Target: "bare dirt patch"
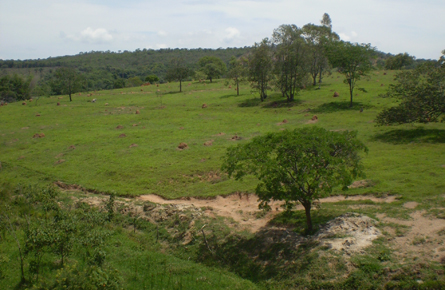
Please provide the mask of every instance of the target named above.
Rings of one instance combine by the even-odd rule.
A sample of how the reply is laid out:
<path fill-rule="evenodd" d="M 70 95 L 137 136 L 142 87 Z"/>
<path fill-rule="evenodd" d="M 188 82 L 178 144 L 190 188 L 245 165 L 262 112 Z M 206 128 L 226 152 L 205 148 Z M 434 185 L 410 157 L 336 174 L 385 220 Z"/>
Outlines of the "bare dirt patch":
<path fill-rule="evenodd" d="M 372 245 L 372 241 L 383 235 L 377 227 L 376 228 L 377 221 L 369 217 L 354 213 L 347 213 L 330 221 L 321 227 L 319 231 L 316 235 L 316 238 L 321 241 L 322 245 L 325 245 L 335 250 L 344 252 L 347 254 L 358 252 L 367 247 Z"/>
<path fill-rule="evenodd" d="M 202 199 L 192 198 L 172 200 L 168 200 L 156 195 L 142 195 L 138 197 L 139 200 L 148 201 L 159 204 L 192 205 L 198 207 L 212 208 L 212 214 L 233 219 L 241 227 L 254 233 L 265 227 L 272 218 L 278 213 L 282 211 L 281 206 L 284 202 L 280 201 L 271 201 L 269 204 L 272 210 L 264 214 L 258 208 L 259 201 L 257 196 L 253 194 L 235 194 L 228 196 L 218 196 L 212 199 Z M 376 202 L 392 202 L 397 199 L 393 195 L 385 198 L 378 198 L 371 196 L 352 196 L 348 197 L 342 196 L 333 196 L 319 200 L 322 203 L 332 203 L 347 200 L 352 200 L 356 201 L 369 200 Z M 300 210 L 304 208 L 299 204 L 295 209 Z"/>
<path fill-rule="evenodd" d="M 405 220 L 388 217 L 384 214 L 377 215 L 381 222 L 399 225 L 407 227 L 407 230 L 395 236 L 391 242 L 392 246 L 396 251 L 401 260 L 422 259 L 426 261 L 434 260 L 439 261 L 443 253 L 439 250 L 444 247 L 444 238 L 439 234 L 445 230 L 445 223 L 443 219 L 438 219 L 433 217 L 425 216 L 425 211 L 416 211 L 410 214 L 411 220 Z"/>
<path fill-rule="evenodd" d="M 181 142 L 178 146 L 177 148 L 181 150 L 189 148 L 187 147 L 189 146 L 185 143 Z"/>
<path fill-rule="evenodd" d="M 370 180 L 359 180 L 354 182 L 350 185 L 347 187 L 351 189 L 356 188 L 365 188 L 374 186 L 374 182 L 373 182 Z"/>
<path fill-rule="evenodd" d="M 313 119 L 309 120 L 304 124 L 313 124 L 318 122 L 318 119 L 312 120 Z"/>
<path fill-rule="evenodd" d="M 416 202 L 407 202 L 403 204 L 403 207 L 410 209 L 413 209 L 417 207 L 418 203 Z"/>

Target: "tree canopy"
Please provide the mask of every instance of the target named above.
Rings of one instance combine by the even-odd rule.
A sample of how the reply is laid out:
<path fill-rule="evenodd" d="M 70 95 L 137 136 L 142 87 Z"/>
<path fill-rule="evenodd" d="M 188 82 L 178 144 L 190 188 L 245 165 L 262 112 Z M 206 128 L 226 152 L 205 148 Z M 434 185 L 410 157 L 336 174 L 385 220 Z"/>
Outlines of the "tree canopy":
<path fill-rule="evenodd" d="M 388 91 L 388 95 L 395 98 L 400 102 L 399 105 L 386 109 L 379 113 L 376 119 L 376 124 L 381 125 L 412 123 L 422 123 L 437 122 L 442 115 L 442 121 L 445 121 L 445 59 L 443 55 L 437 64 L 430 63 L 426 63 L 413 70 L 399 72 L 396 76 L 396 83 L 390 86 Z"/>
<path fill-rule="evenodd" d="M 167 72 L 166 77 L 167 81 L 179 81 L 180 85 L 180 90 L 178 91 L 182 92 L 182 81 L 183 81 L 187 78 L 193 74 L 193 71 L 187 67 L 183 58 L 173 58 L 170 63 L 170 67 Z"/>
<path fill-rule="evenodd" d="M 82 82 L 83 80 L 79 73 L 72 67 L 61 67 L 55 72 L 51 83 L 51 87 L 53 91 L 57 94 L 68 94 L 71 102 L 73 97 L 71 95 L 82 89 Z"/>
<path fill-rule="evenodd" d="M 208 79 L 209 79 L 211 83 L 213 79 L 221 77 L 226 71 L 227 69 L 226 65 L 220 58 L 213 56 L 205 56 L 198 61 L 199 70 L 205 74 Z"/>
<path fill-rule="evenodd" d="M 268 208 L 269 200 L 282 200 L 289 204 L 297 202 L 301 203 L 305 209 L 307 221 L 307 228 L 309 232 L 313 230 L 310 211 L 312 202 L 322 197 L 329 196 L 335 186 L 342 186 L 345 190 L 357 176 L 363 176 L 363 169 L 359 152 L 368 150 L 366 146 L 356 138 L 356 132 L 333 132 L 317 127 L 306 128 L 267 134 L 263 136 L 255 137 L 248 143 L 229 148 L 223 158 L 222 170 L 238 181 L 247 175 L 253 175 L 260 181 L 255 190 L 261 202 L 259 207 Z"/>
<path fill-rule="evenodd" d="M 394 56 L 389 57 L 385 62 L 385 69 L 392 70 L 398 70 L 406 68 L 410 68 L 414 63 L 414 57 L 409 55 L 408 53 L 404 53 L 404 54 L 401 53 Z"/>
<path fill-rule="evenodd" d="M 307 76 L 309 71 L 310 61 L 308 57 L 309 53 L 309 48 L 305 42 L 302 29 L 301 29 L 294 25 L 282 25 L 273 31 L 273 41 L 276 46 L 274 57 L 275 61 L 276 86 L 281 91 L 283 96 L 287 98 L 288 101 L 293 101 L 295 96 L 300 89 L 304 86 L 307 81 Z"/>
<path fill-rule="evenodd" d="M 11 76 L 7 75 L 0 78 L 0 100 L 7 102 L 11 102 L 17 100 L 24 100 L 30 98 L 31 94 L 31 85 L 32 77 L 30 76 L 26 78 L 26 79 L 16 74 Z"/>
<path fill-rule="evenodd" d="M 344 75 L 345 78 L 344 83 L 348 85 L 350 90 L 350 107 L 353 107 L 353 92 L 357 82 L 363 77 L 368 75 L 368 74 L 373 68 L 371 59 L 372 59 L 375 49 L 369 44 L 362 44 L 339 41 L 332 41 L 328 47 L 328 57 L 331 64 L 334 68 L 337 68 L 340 73 Z M 359 88 L 359 90 L 365 91 L 364 90 Z"/>
<path fill-rule="evenodd" d="M 257 90 L 260 94 L 260 98 L 262 102 L 267 96 L 267 91 L 269 88 L 269 83 L 272 77 L 272 67 L 273 63 L 272 58 L 272 52 L 269 40 L 266 38 L 259 43 L 255 43 L 254 47 L 252 48 L 252 52 L 248 56 L 248 64 L 247 71 L 248 79 L 251 83 L 252 89 Z"/>
<path fill-rule="evenodd" d="M 241 59 L 237 59 L 237 58 L 233 56 L 230 61 L 229 64 L 229 69 L 227 73 L 227 77 L 228 81 L 227 84 L 231 81 L 236 87 L 237 94 L 239 97 L 239 84 L 245 81 L 246 73 L 246 67 L 247 59 L 243 58 Z"/>

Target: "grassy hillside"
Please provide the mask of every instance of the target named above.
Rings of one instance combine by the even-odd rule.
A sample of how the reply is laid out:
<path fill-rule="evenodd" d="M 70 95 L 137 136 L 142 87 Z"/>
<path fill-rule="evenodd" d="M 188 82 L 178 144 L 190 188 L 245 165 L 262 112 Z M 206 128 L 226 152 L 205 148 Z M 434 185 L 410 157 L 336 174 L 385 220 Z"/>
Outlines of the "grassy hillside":
<path fill-rule="evenodd" d="M 219 171 L 221 163 L 220 159 L 226 148 L 263 133 L 306 126 L 320 126 L 330 130 L 357 130 L 359 138 L 369 147 L 369 154 L 364 159 L 367 177 L 376 183 L 371 192 L 403 193 L 406 197 L 428 196 L 445 189 L 445 180 L 439 177 L 443 172 L 445 149 L 443 145 L 445 134 L 443 124 L 415 125 L 406 125 L 395 127 L 376 127 L 373 122 L 376 115 L 382 108 L 391 105 L 394 100 L 383 97 L 386 87 L 392 82 L 393 73 L 376 72 L 372 78 L 360 83 L 369 92 L 354 94 L 354 108 L 348 108 L 348 92 L 339 75 L 328 77 L 319 91 L 311 88 L 301 91 L 295 104 L 288 105 L 278 94 L 274 94 L 262 104 L 246 85 L 242 87 L 240 96 L 219 81 L 212 84 L 195 82 L 186 84 L 183 93 L 178 93 L 177 83 L 129 89 L 95 92 L 91 96 L 78 93 L 70 103 L 67 97 L 42 98 L 24 105 L 17 103 L 1 107 L 0 124 L 2 179 L 17 182 L 33 182 L 44 183 L 58 181 L 80 185 L 84 188 L 101 192 L 115 192 L 120 195 L 138 195 L 152 193 L 168 198 L 176 198 L 184 196 L 207 196 L 224 195 L 239 191 L 253 191 L 255 180 L 247 180 L 242 183 L 232 181 Z M 349 194 L 359 194 L 369 191 L 365 189 L 350 190 Z M 177 148 L 184 141 L 188 146 L 184 151 Z M 312 115 L 317 115 L 318 122 L 311 122 Z M 36 134 L 45 134 L 44 138 L 32 138 Z M 334 91 L 339 93 L 340 97 L 332 98 Z M 203 145 L 210 140 L 211 146 Z M 235 135 L 241 139 L 232 140 Z M 358 112 L 363 106 L 363 113 Z"/>
<path fill-rule="evenodd" d="M 242 232 L 236 223 L 202 212 L 211 211 L 208 207 L 157 207 L 157 213 L 135 225 L 134 210 L 136 205 L 150 211 L 152 204 L 129 198 L 111 223 L 106 221 L 106 212 L 102 195 L 95 195 L 97 207 L 102 208 L 103 222 L 98 229 L 110 233 L 103 248 L 107 255 L 104 270 L 109 282 L 116 277 L 129 289 L 147 288 L 186 289 L 248 289 L 256 287 L 270 289 L 352 289 L 406 288 L 434 289 L 443 285 L 444 270 L 443 241 L 444 228 L 440 226 L 445 204 L 445 127 L 444 123 L 376 127 L 373 119 L 382 109 L 397 103 L 383 95 L 393 80 L 394 72 L 375 71 L 371 78 L 359 82 L 369 93 L 354 92 L 354 107 L 349 109 L 349 92 L 340 75 L 334 74 L 326 78 L 320 89 L 310 88 L 302 90 L 294 103 L 289 104 L 277 93 L 271 93 L 263 104 L 247 85 L 242 85 L 240 97 L 220 80 L 213 83 L 192 82 L 184 84 L 182 94 L 177 83 L 99 92 L 76 94 L 70 103 L 67 96 L 46 98 L 0 107 L 0 184 L 35 184 L 43 186 L 59 181 L 71 185 L 78 185 L 84 190 L 130 197 L 153 193 L 168 199 L 184 197 L 209 197 L 237 192 L 253 192 L 256 182 L 252 177 L 237 183 L 220 171 L 221 157 L 227 148 L 267 132 L 311 126 L 319 126 L 331 130 L 358 130 L 358 136 L 370 149 L 363 159 L 369 186 L 334 192 L 347 195 L 392 196 L 391 201 L 351 199 L 322 204 L 321 210 L 314 209 L 313 220 L 317 229 L 331 220 L 351 211 L 369 216 L 381 221 L 379 228 L 383 234 L 367 249 L 355 254 L 331 251 L 328 247 L 306 240 L 302 235 L 305 223 L 304 211 L 280 212 L 260 231 L 255 233 Z M 0 288 L 11 288 L 19 282 L 19 253 L 4 217 L 1 217 L 0 260 L 9 266 L 0 268 Z M 77 246 L 69 261 L 70 268 L 60 266 L 57 256 L 47 252 L 42 264 L 48 286 L 55 281 L 57 273 L 70 279 L 84 275 L 93 268 L 87 265 L 83 247 Z M 19 237 L 23 237 L 28 214 L 39 221 L 50 214 L 27 209 L 37 206 L 33 199 L 21 201 L 27 194 L 1 189 L 1 206 L 8 204 Z M 91 198 L 91 193 L 75 191 L 62 193 L 56 202 L 74 214 L 93 211 L 80 201 Z M 187 143 L 186 149 L 178 149 L 179 143 Z M 207 241 L 201 230 L 206 225 Z M 111 274 L 115 269 L 119 275 L 115 277 Z"/>

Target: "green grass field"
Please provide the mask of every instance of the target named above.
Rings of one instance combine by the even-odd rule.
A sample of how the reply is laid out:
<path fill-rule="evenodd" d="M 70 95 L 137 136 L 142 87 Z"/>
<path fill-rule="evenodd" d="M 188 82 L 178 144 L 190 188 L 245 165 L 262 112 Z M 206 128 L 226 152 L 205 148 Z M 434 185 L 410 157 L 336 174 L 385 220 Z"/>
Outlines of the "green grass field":
<path fill-rule="evenodd" d="M 247 85 L 242 87 L 240 96 L 236 96 L 235 91 L 223 85 L 222 79 L 212 83 L 185 83 L 182 94 L 178 92 L 178 85 L 174 83 L 138 88 L 95 92 L 89 97 L 85 93 L 75 95 L 71 103 L 66 95 L 61 99 L 54 97 L 40 99 L 24 105 L 16 103 L 0 108 L 1 179 L 16 183 L 45 183 L 57 181 L 80 185 L 86 189 L 132 196 L 153 193 L 168 198 L 176 198 L 184 196 L 207 196 L 224 195 L 239 191 L 252 191 L 256 180 L 247 180 L 241 183 L 230 180 L 220 172 L 221 158 L 227 147 L 243 142 L 263 133 L 306 126 L 320 126 L 330 130 L 357 130 L 359 138 L 369 147 L 369 154 L 363 158 L 368 178 L 376 183 L 370 193 L 388 192 L 400 194 L 409 199 L 432 197 L 439 192 L 445 192 L 444 166 L 445 162 L 445 128 L 443 124 L 407 125 L 392 127 L 376 127 L 373 121 L 378 112 L 395 102 L 391 99 L 382 97 L 393 78 L 395 72 L 375 72 L 372 77 L 359 83 L 368 93 L 357 91 L 354 95 L 354 106 L 351 110 L 348 105 L 348 89 L 341 76 L 334 74 L 326 78 L 320 90 L 312 89 L 302 90 L 294 104 L 288 106 L 278 93 L 273 93 L 263 104 Z M 348 194 L 363 194 L 367 189 L 350 190 Z M 189 147 L 183 151 L 177 148 L 182 141 Z M 308 122 L 314 114 L 319 119 L 316 124 Z M 45 138 L 33 138 L 34 134 L 45 134 Z M 238 142 L 230 139 L 236 135 L 242 138 Z M 206 141 L 212 141 L 212 146 L 203 146 Z M 339 93 L 340 97 L 332 98 L 334 91 Z M 363 114 L 359 112 L 360 106 L 364 108 Z M 96 103 L 89 102 L 94 98 L 98 99 Z"/>

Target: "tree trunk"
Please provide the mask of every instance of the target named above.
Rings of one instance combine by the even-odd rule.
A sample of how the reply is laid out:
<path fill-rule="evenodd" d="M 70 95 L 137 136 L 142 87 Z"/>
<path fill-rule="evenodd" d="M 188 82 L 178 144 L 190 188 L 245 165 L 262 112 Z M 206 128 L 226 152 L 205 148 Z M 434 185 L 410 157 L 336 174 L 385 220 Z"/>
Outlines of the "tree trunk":
<path fill-rule="evenodd" d="M 353 106 L 353 89 L 352 80 L 350 79 L 348 79 L 348 83 L 350 88 L 350 108 L 354 107 Z"/>
<path fill-rule="evenodd" d="M 239 84 L 238 80 L 236 84 L 237 86 L 237 96 L 239 96 Z"/>
<path fill-rule="evenodd" d="M 70 103 L 72 100 L 71 95 L 71 91 L 69 94 Z"/>
<path fill-rule="evenodd" d="M 180 83 L 180 92 L 182 92 L 182 81 L 180 80 L 179 79 Z"/>
<path fill-rule="evenodd" d="M 209 77 L 210 83 L 212 83 L 212 77 Z"/>
<path fill-rule="evenodd" d="M 303 204 L 305 210 L 307 226 L 308 233 L 311 234 L 313 230 L 311 216 L 310 212 L 311 208 L 311 203 L 309 202 L 307 202 Z"/>

